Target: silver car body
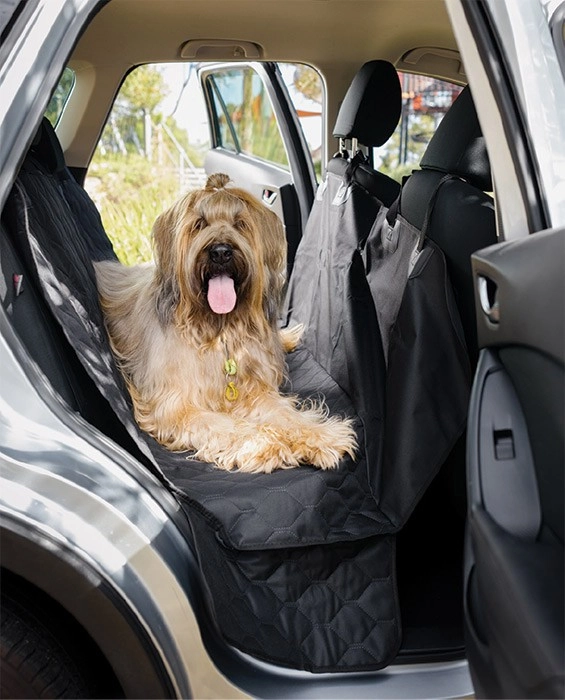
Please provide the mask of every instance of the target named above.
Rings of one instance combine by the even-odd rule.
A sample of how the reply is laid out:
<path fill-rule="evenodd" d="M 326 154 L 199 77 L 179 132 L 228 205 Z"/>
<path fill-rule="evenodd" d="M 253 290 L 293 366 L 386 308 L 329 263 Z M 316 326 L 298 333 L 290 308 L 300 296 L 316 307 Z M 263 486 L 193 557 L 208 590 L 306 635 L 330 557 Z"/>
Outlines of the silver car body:
<path fill-rule="evenodd" d="M 220 645 L 203 611 L 206 603 L 194 557 L 183 531 L 184 515 L 170 493 L 127 453 L 75 415 L 70 414 L 16 338 L 2 310 L 0 314 L 0 502 L 4 565 L 31 581 L 69 610 L 104 651 L 127 696 L 218 697 L 462 697 L 473 693 L 466 662 L 394 666 L 376 673 L 357 675 L 314 675 L 271 667 Z M 54 86 L 81 29 L 99 3 L 95 0 L 30 0 L 0 53 L 0 205 L 3 203 Z M 495 21 L 538 161 L 548 213 L 553 227 L 565 226 L 565 90 L 541 3 L 530 0 L 489 0 L 489 6 Z M 528 234 L 528 204 L 513 167 L 511 135 L 505 130 L 495 92 L 467 17 L 464 0 L 446 0 L 468 76 L 478 86 L 476 103 L 492 162 L 502 228 L 508 238 Z M 133 667 L 123 648 L 124 638 L 139 662 Z M 534 80 L 529 66 L 535 62 L 539 70 Z"/>

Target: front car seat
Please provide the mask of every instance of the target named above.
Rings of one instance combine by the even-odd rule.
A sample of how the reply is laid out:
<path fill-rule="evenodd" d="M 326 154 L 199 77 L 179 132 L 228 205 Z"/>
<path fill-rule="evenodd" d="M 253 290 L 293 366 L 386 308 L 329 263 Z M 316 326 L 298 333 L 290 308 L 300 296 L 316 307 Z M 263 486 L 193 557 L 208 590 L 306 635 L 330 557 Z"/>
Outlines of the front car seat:
<path fill-rule="evenodd" d="M 426 235 L 438 245 L 445 255 L 449 275 L 461 319 L 472 366 L 476 364 L 478 354 L 471 258 L 472 252 L 497 242 L 494 207 L 489 159 L 471 94 L 468 86 L 461 93 L 443 119 L 428 146 L 420 163 L 421 169 L 413 172 L 403 188 L 398 209 L 407 221 L 421 231 L 428 213 Z"/>

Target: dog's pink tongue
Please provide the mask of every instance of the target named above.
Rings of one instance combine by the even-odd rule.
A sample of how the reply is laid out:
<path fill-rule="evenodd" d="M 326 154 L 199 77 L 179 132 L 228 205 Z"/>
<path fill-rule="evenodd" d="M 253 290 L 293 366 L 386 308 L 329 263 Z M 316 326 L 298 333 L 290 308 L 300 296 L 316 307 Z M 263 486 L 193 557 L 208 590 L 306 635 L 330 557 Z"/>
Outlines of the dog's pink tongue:
<path fill-rule="evenodd" d="M 220 314 L 226 314 L 232 311 L 235 306 L 237 300 L 237 296 L 235 291 L 233 279 L 226 275 L 220 275 L 210 279 L 208 285 L 208 290 L 207 297 L 209 305 L 213 312 Z"/>

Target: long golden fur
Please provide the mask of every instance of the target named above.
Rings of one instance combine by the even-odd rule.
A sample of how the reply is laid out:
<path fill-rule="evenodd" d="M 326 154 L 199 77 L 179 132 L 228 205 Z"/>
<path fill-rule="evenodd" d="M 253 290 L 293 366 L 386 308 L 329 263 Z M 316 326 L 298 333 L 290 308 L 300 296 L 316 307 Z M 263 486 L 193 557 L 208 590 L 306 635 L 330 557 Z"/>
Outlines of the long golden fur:
<path fill-rule="evenodd" d="M 345 452 L 353 456 L 356 445 L 350 421 L 328 415 L 324 405 L 300 405 L 296 398 L 278 393 L 284 371 L 284 352 L 292 351 L 299 341 L 299 329 L 279 332 L 277 323 L 285 280 L 286 244 L 283 228 L 277 216 L 244 190 L 229 186 L 229 177 L 219 174 L 210 176 L 204 188 L 187 194 L 156 219 L 153 229 L 155 263 L 128 267 L 113 261 L 96 263 L 97 283 L 112 347 L 128 385 L 138 425 L 172 451 L 192 451 L 196 459 L 216 463 L 220 468 L 263 473 L 304 463 L 327 469 L 336 467 Z M 233 310 L 212 311 L 211 289 L 217 278 L 227 280 L 237 298 Z"/>

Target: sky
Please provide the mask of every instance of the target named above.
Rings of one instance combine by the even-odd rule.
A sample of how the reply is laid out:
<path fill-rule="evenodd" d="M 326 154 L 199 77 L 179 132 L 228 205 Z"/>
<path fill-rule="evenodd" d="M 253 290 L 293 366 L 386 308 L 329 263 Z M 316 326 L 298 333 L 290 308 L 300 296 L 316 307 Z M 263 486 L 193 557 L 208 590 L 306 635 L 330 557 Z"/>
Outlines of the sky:
<path fill-rule="evenodd" d="M 183 83 L 189 75 L 190 64 L 175 63 L 177 64 L 163 64 L 161 70 L 170 91 L 161 106 L 164 114 L 174 116 L 179 125 L 187 130 L 191 143 L 204 143 L 209 141 L 209 133 L 208 120 L 203 97 L 198 81 L 197 72 L 193 70 L 186 88 L 181 92 Z"/>

